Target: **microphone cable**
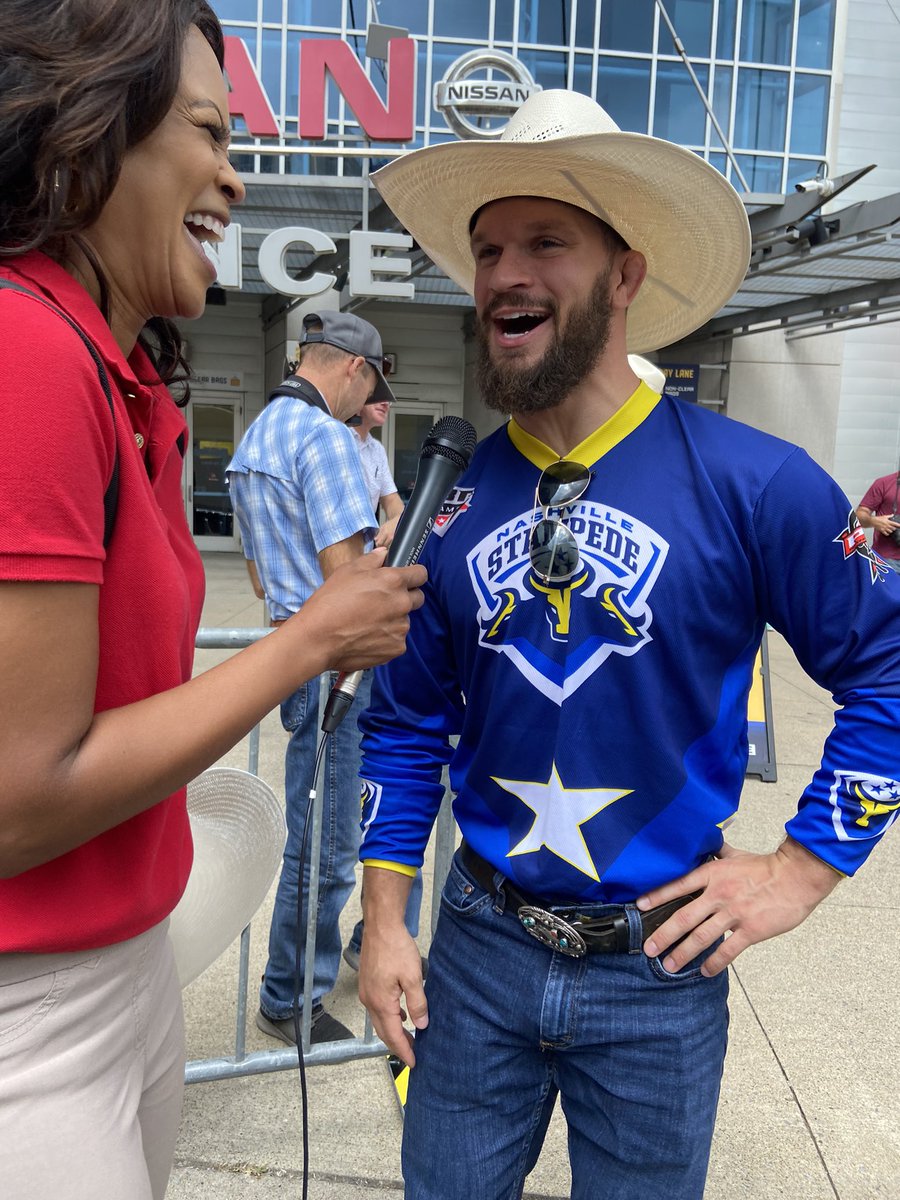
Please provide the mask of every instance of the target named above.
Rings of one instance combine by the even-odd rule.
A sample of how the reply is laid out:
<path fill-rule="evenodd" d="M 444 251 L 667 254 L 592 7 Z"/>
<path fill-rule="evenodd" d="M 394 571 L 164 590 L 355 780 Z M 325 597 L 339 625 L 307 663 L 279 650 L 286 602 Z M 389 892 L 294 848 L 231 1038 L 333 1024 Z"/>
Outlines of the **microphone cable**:
<path fill-rule="evenodd" d="M 302 1159 L 301 1192 L 302 1200 L 308 1200 L 309 1164 L 309 1131 L 307 1083 L 301 1032 L 300 1009 L 300 997 L 302 972 L 300 944 L 300 932 L 303 926 L 304 872 L 314 800 L 325 751 L 331 733 L 322 734 L 317 750 L 314 767 L 312 784 L 307 798 L 303 832 L 298 860 L 297 903 L 297 933 L 295 952 L 292 1009 L 293 1024 L 298 1058 L 298 1071 L 300 1087 L 301 1111 Z"/>

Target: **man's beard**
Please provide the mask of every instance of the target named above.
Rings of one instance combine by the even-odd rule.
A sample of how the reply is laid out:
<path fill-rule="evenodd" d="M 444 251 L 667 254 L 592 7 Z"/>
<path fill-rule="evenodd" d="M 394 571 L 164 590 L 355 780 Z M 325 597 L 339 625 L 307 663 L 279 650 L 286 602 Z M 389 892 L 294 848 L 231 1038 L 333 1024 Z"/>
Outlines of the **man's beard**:
<path fill-rule="evenodd" d="M 542 358 L 532 366 L 518 367 L 511 361 L 498 364 L 490 357 L 489 331 L 492 325 L 489 309 L 476 325 L 477 352 L 476 379 L 484 401 L 488 407 L 508 415 L 539 412 L 556 407 L 590 374 L 606 347 L 609 338 L 612 310 L 609 298 L 609 272 L 603 272 L 598 278 L 588 299 L 571 310 L 563 330 L 556 329 L 553 339 Z M 521 304 L 524 309 L 534 299 L 511 293 L 501 298 L 504 306 Z M 558 323 L 559 305 L 552 301 L 550 319 Z"/>

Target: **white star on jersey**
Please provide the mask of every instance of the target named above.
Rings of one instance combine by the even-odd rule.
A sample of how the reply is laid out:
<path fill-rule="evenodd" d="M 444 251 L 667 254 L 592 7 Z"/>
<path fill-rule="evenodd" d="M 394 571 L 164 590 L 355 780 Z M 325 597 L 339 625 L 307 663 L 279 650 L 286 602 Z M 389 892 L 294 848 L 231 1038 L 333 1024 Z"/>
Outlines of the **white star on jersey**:
<path fill-rule="evenodd" d="M 517 798 L 535 813 L 535 819 L 526 836 L 509 852 L 509 856 L 535 852 L 544 847 L 575 868 L 599 883 L 599 878 L 580 829 L 581 825 L 619 799 L 631 793 L 632 789 L 621 790 L 600 788 L 586 789 L 566 789 L 563 785 L 554 762 L 548 783 L 508 780 L 492 777 L 494 782 Z"/>

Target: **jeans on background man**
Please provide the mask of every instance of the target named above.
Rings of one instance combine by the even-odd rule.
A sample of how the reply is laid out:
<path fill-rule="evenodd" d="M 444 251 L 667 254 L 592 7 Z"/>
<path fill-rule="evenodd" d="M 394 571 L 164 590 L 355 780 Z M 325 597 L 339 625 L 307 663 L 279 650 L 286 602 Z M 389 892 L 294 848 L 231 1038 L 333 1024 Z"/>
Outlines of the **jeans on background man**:
<path fill-rule="evenodd" d="M 333 989 L 338 975 L 342 949 L 339 918 L 355 886 L 359 846 L 360 789 L 359 780 L 360 755 L 357 717 L 369 704 L 372 671 L 365 671 L 352 705 L 330 739 L 316 786 L 322 798 L 323 810 L 313 995 L 314 1012 L 321 1004 L 323 996 Z M 319 705 L 320 679 L 314 679 L 305 684 L 281 704 L 281 723 L 290 736 L 285 759 L 285 790 L 290 800 L 286 808 L 288 834 L 270 929 L 269 958 L 260 993 L 260 1009 L 269 1020 L 284 1020 L 292 1015 L 295 973 L 294 929 L 297 923 L 297 884 L 309 793 L 313 783 L 310 772 L 320 737 Z M 420 872 L 406 909 L 406 927 L 413 938 L 417 936 L 422 887 Z M 304 896 L 309 896 L 312 826 L 305 854 Z M 307 906 L 299 930 L 301 965 L 305 961 Z M 353 936 L 361 938 L 361 921 Z M 333 675 L 326 680 L 329 690 L 334 681 Z"/>

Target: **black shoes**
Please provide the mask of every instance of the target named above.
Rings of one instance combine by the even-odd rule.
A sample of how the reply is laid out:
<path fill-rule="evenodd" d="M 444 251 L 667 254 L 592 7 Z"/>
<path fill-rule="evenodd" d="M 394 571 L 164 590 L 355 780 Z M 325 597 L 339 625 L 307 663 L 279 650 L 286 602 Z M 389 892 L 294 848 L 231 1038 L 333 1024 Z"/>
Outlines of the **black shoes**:
<path fill-rule="evenodd" d="M 313 1006 L 311 1018 L 310 1044 L 318 1044 L 350 1039 L 356 1036 L 352 1031 L 328 1013 L 321 1003 Z M 293 1017 L 275 1020 L 267 1017 L 260 1009 L 256 1016 L 256 1026 L 264 1033 L 292 1046 L 296 1045 L 296 1041 Z"/>

